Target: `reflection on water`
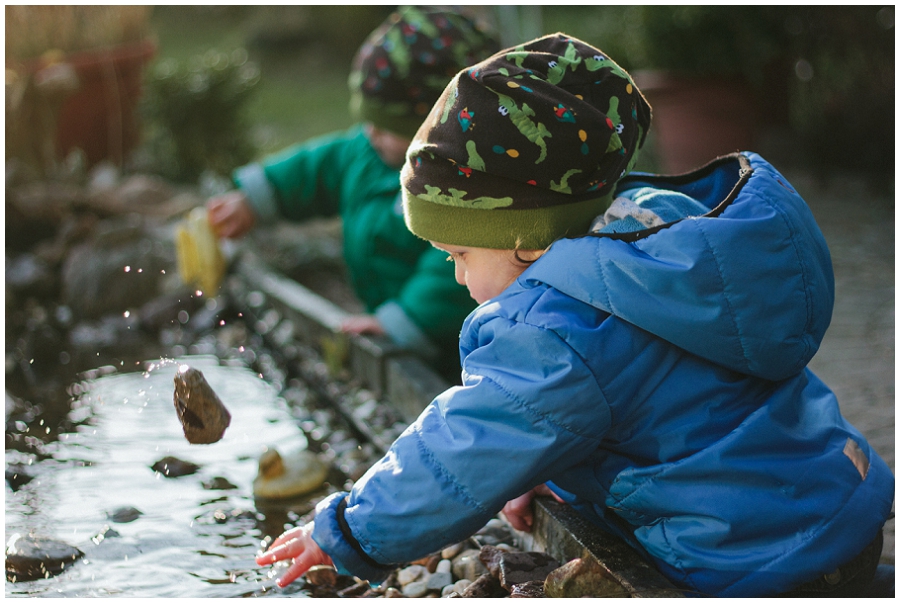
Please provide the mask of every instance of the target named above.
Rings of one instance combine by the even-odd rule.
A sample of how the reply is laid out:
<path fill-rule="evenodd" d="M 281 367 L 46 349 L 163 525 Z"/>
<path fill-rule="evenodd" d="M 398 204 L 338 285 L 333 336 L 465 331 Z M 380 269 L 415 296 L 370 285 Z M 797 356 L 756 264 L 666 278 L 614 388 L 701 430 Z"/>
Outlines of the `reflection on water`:
<path fill-rule="evenodd" d="M 85 557 L 60 575 L 47 579 L 6 585 L 6 596 L 185 597 L 279 596 L 289 593 L 274 587 L 273 571 L 255 565 L 254 558 L 263 536 L 280 534 L 286 524 L 309 510 L 309 502 L 293 501 L 292 506 L 257 507 L 251 493 L 260 455 L 270 444 L 285 452 L 307 445 L 285 402 L 260 376 L 243 367 L 219 366 L 217 358 L 196 356 L 154 363 L 141 373 L 113 374 L 92 378 L 74 385 L 71 422 L 76 427 L 46 447 L 53 457 L 30 467 L 34 479 L 14 492 L 6 486 L 6 540 L 19 533 L 61 540 L 84 551 Z M 212 445 L 191 445 L 186 440 L 173 405 L 174 377 L 179 363 L 198 368 L 233 416 L 222 440 Z M 168 479 L 150 467 L 167 455 L 200 465 L 196 473 Z M 6 450 L 7 466 L 25 460 L 14 451 Z"/>

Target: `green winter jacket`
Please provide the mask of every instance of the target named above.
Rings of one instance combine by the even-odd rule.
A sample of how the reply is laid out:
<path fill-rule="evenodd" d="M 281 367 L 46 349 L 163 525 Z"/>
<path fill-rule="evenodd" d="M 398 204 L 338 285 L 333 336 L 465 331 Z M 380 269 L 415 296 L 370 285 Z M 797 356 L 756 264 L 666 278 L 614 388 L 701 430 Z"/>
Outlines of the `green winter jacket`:
<path fill-rule="evenodd" d="M 353 288 L 367 310 L 377 316 L 390 337 L 398 344 L 418 351 L 433 359 L 444 356 L 458 370 L 458 337 L 464 319 L 476 305 L 465 288 L 455 281 L 453 264 L 446 261 L 446 254 L 410 233 L 405 224 L 401 204 L 399 170 L 386 165 L 370 144 L 360 124 L 346 130 L 322 136 L 291 147 L 262 161 L 237 169 L 233 176 L 234 184 L 243 191 L 263 224 L 281 217 L 298 222 L 316 216 L 340 215 L 342 219 L 344 255 Z"/>

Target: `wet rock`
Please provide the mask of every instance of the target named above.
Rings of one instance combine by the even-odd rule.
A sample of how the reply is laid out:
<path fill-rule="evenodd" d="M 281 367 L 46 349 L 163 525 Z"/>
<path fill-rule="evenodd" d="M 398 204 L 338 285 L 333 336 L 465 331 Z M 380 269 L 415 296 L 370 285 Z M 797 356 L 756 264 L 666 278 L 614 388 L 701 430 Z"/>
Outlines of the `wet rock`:
<path fill-rule="evenodd" d="M 30 482 L 34 477 L 30 472 L 26 465 L 20 464 L 13 464 L 7 466 L 5 470 L 6 481 L 10 487 L 14 492 L 18 491 L 22 486 Z"/>
<path fill-rule="evenodd" d="M 63 542 L 50 539 L 40 538 L 29 535 L 14 534 L 9 540 L 6 550 L 6 564 L 7 580 L 11 582 L 31 581 L 56 575 L 62 572 L 83 556 L 83 552 Z"/>
<path fill-rule="evenodd" d="M 230 423 L 231 417 L 230 413 L 206 381 L 201 371 L 182 364 L 175 376 L 174 404 L 186 438 L 191 444 L 210 444 L 220 440 Z"/>
<path fill-rule="evenodd" d="M 24 296 L 32 295 L 41 298 L 50 297 L 56 293 L 58 286 L 56 274 L 45 260 L 27 252 L 11 260 L 7 255 L 6 268 L 6 282 L 7 291 Z"/>
<path fill-rule="evenodd" d="M 116 523 L 129 523 L 138 519 L 143 513 L 139 510 L 133 507 L 121 507 L 108 514 L 107 512 L 107 517 L 112 521 Z"/>
<path fill-rule="evenodd" d="M 335 587 L 338 582 L 338 573 L 334 567 L 329 565 L 318 565 L 310 568 L 304 575 L 305 580 L 312 585 L 317 586 Z"/>
<path fill-rule="evenodd" d="M 346 598 L 353 597 L 362 597 L 371 590 L 370 585 L 366 582 L 363 581 L 337 591 L 338 597 Z"/>
<path fill-rule="evenodd" d="M 587 557 L 572 560 L 550 573 L 544 583 L 544 590 L 548 597 L 591 597 L 630 596 L 612 576 L 608 571 L 596 562 L 593 558 Z"/>
<path fill-rule="evenodd" d="M 226 490 L 237 489 L 238 487 L 225 478 L 217 476 L 207 481 L 202 483 L 202 487 L 207 490 Z"/>
<path fill-rule="evenodd" d="M 484 574 L 469 585 L 462 593 L 462 598 L 498 598 L 505 597 L 510 593 L 501 584 L 499 580 L 490 574 Z"/>
<path fill-rule="evenodd" d="M 481 561 L 479 557 L 479 550 L 467 549 L 452 560 L 452 573 L 458 579 L 466 579 L 473 582 L 482 575 L 488 573 L 487 569 Z"/>
<path fill-rule="evenodd" d="M 119 533 L 108 525 L 105 525 L 98 533 L 98 534 L 92 537 L 91 540 L 96 545 L 98 545 L 106 539 L 109 538 L 119 537 L 121 533 Z"/>
<path fill-rule="evenodd" d="M 155 463 L 150 467 L 155 471 L 160 473 L 167 478 L 175 478 L 195 473 L 200 469 L 199 465 L 170 456 L 166 456 Z"/>
<path fill-rule="evenodd" d="M 516 584 L 532 581 L 543 581 L 549 573 L 558 568 L 560 564 L 552 557 L 543 553 L 508 551 L 487 545 L 482 547 L 479 557 L 491 574 L 497 578 L 503 587 L 509 590 Z"/>
<path fill-rule="evenodd" d="M 222 524 L 235 520 L 252 519 L 258 519 L 256 514 L 253 510 L 235 508 L 229 511 L 221 509 L 216 509 L 212 514 L 212 518 L 215 523 Z"/>
<path fill-rule="evenodd" d="M 275 499 L 288 498 L 311 492 L 321 487 L 328 475 L 329 467 L 320 460 L 318 456 L 310 451 L 302 449 L 288 455 L 282 456 L 273 446 L 261 456 L 259 463 L 259 472 L 253 483 L 253 490 L 254 496 L 265 499 Z"/>
<path fill-rule="evenodd" d="M 544 590 L 544 585 L 543 581 L 538 580 L 536 581 L 530 581 L 514 585 L 513 586 L 510 591 L 510 598 L 541 598 L 546 597 Z"/>

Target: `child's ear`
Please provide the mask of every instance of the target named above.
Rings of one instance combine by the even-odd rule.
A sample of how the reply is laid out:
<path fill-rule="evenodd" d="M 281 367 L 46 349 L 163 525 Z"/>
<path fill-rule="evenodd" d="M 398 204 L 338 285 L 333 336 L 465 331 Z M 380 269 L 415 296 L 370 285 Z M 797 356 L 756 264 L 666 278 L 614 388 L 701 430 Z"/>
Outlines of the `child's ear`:
<path fill-rule="evenodd" d="M 522 263 L 529 264 L 534 262 L 544 254 L 546 250 L 516 250 L 515 255 L 516 259 Z"/>

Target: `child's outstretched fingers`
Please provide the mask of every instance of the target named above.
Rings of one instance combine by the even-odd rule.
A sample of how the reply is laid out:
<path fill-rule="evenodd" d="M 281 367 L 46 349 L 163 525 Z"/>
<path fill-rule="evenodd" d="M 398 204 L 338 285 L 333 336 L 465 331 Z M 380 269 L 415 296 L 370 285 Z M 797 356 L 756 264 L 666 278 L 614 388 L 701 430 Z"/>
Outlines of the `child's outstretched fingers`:
<path fill-rule="evenodd" d="M 323 552 L 313 541 L 312 546 L 304 550 L 299 556 L 295 558 L 293 564 L 275 581 L 278 586 L 283 588 L 301 576 L 313 566 L 332 563 L 330 557 Z"/>
<path fill-rule="evenodd" d="M 315 525 L 311 522 L 306 525 L 288 530 L 274 541 L 267 551 L 257 556 L 256 561 L 258 565 L 269 565 L 284 560 L 293 559 L 293 563 L 283 575 L 276 580 L 276 584 L 280 587 L 286 586 L 302 575 L 312 566 L 332 563 L 330 557 L 322 551 L 311 537 Z"/>

